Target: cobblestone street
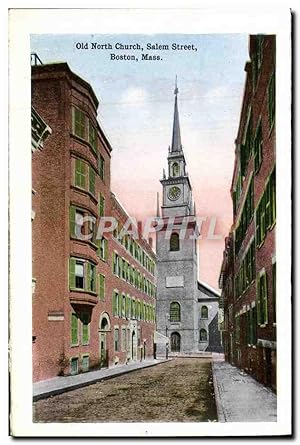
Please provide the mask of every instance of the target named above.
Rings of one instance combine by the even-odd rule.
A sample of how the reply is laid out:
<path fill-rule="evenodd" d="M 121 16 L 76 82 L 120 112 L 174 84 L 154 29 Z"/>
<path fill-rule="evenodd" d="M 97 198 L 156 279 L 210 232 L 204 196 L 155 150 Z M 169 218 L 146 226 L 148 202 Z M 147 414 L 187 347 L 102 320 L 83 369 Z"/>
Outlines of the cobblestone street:
<path fill-rule="evenodd" d="M 33 414 L 35 422 L 160 422 L 192 422 L 217 421 L 217 415 L 214 395 L 211 365 L 211 359 L 205 359 L 189 358 L 187 359 L 177 359 L 146 369 L 140 370 L 83 388 L 45 399 L 34 403 Z"/>

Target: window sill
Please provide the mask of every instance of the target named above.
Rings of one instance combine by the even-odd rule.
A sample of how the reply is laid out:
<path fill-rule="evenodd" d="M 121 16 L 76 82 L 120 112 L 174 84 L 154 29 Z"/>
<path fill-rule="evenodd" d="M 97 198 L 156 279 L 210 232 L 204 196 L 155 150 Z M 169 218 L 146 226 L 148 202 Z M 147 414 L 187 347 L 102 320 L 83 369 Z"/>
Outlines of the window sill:
<path fill-rule="evenodd" d="M 71 348 L 79 347 L 80 343 L 79 345 L 79 341 L 77 344 L 71 344 Z"/>

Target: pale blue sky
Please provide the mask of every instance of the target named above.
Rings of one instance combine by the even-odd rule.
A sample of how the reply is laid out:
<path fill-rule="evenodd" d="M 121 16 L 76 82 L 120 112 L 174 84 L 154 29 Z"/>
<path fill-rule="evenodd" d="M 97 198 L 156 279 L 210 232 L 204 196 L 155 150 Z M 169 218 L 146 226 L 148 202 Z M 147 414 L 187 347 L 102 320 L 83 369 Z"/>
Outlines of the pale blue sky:
<path fill-rule="evenodd" d="M 248 58 L 248 36 L 244 34 L 178 35 L 170 34 L 148 35 L 99 35 L 33 35 L 31 39 L 31 50 L 39 55 L 43 63 L 66 61 L 72 70 L 91 84 L 99 100 L 99 120 L 113 146 L 112 163 L 112 187 L 129 212 L 139 217 L 155 212 L 156 191 L 162 192 L 159 180 L 162 176 L 162 168 L 166 166 L 167 149 L 171 141 L 174 95 L 174 80 L 177 73 L 179 92 L 178 97 L 182 142 L 186 156 L 198 213 L 205 216 L 218 216 L 219 232 L 225 236 L 231 223 L 232 210 L 229 193 L 234 157 L 234 141 L 236 137 L 245 79 L 244 65 Z M 146 44 L 194 44 L 198 51 L 153 51 L 148 54 L 160 54 L 163 61 L 110 61 L 110 53 L 120 54 L 131 53 L 141 57 L 141 51 L 101 50 L 79 50 L 75 48 L 76 42 L 121 43 L 138 43 L 146 49 Z M 216 287 L 216 278 L 210 279 L 206 260 L 213 255 L 216 271 L 219 267 L 224 240 L 202 246 L 203 278 Z"/>

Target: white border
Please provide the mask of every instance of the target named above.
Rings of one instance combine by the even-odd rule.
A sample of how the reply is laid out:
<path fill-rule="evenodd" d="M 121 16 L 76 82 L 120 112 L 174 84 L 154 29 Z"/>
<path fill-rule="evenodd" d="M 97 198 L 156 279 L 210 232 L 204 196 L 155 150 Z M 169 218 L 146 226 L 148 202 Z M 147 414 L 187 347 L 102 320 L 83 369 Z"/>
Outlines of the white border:
<path fill-rule="evenodd" d="M 188 9 L 108 10 L 10 10 L 10 76 L 9 80 L 10 96 L 10 176 L 11 198 L 10 208 L 11 216 L 11 316 L 13 320 L 11 327 L 12 371 L 11 377 L 12 417 L 12 434 L 19 436 L 149 436 L 201 436 L 290 434 L 291 428 L 291 364 L 290 309 L 289 300 L 291 292 L 290 273 L 291 268 L 290 217 L 291 162 L 290 157 L 291 136 L 290 131 L 290 59 L 290 13 L 288 8 L 279 8 L 262 5 L 257 9 L 253 2 L 252 6 L 217 9 Z M 31 349 L 31 244 L 30 238 L 31 222 L 31 165 L 30 132 L 30 96 L 29 35 L 41 33 L 133 33 L 139 33 L 261 33 L 275 33 L 277 37 L 277 104 L 276 108 L 277 130 L 277 267 L 278 313 L 277 320 L 279 369 L 278 376 L 278 423 L 241 423 L 237 424 L 201 423 L 178 423 L 122 424 L 122 428 L 117 423 L 87 424 L 37 424 L 32 422 Z"/>

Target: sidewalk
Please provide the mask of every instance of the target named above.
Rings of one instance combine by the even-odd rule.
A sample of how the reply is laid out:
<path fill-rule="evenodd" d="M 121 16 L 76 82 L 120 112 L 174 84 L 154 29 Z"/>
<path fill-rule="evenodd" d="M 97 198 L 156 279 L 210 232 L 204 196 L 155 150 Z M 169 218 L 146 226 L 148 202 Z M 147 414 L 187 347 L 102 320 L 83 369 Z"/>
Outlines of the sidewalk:
<path fill-rule="evenodd" d="M 151 359 L 153 360 L 147 360 L 140 362 L 134 362 L 126 365 L 122 365 L 84 373 L 71 376 L 57 377 L 47 380 L 39 382 L 33 384 L 33 401 L 35 401 L 76 389 L 104 380 L 108 379 L 140 369 L 154 366 L 167 361 L 166 359 L 157 360 Z"/>
<path fill-rule="evenodd" d="M 277 397 L 273 392 L 239 369 L 226 362 L 214 357 L 213 366 L 213 376 L 216 402 L 219 422 L 276 422 L 277 418 Z"/>

